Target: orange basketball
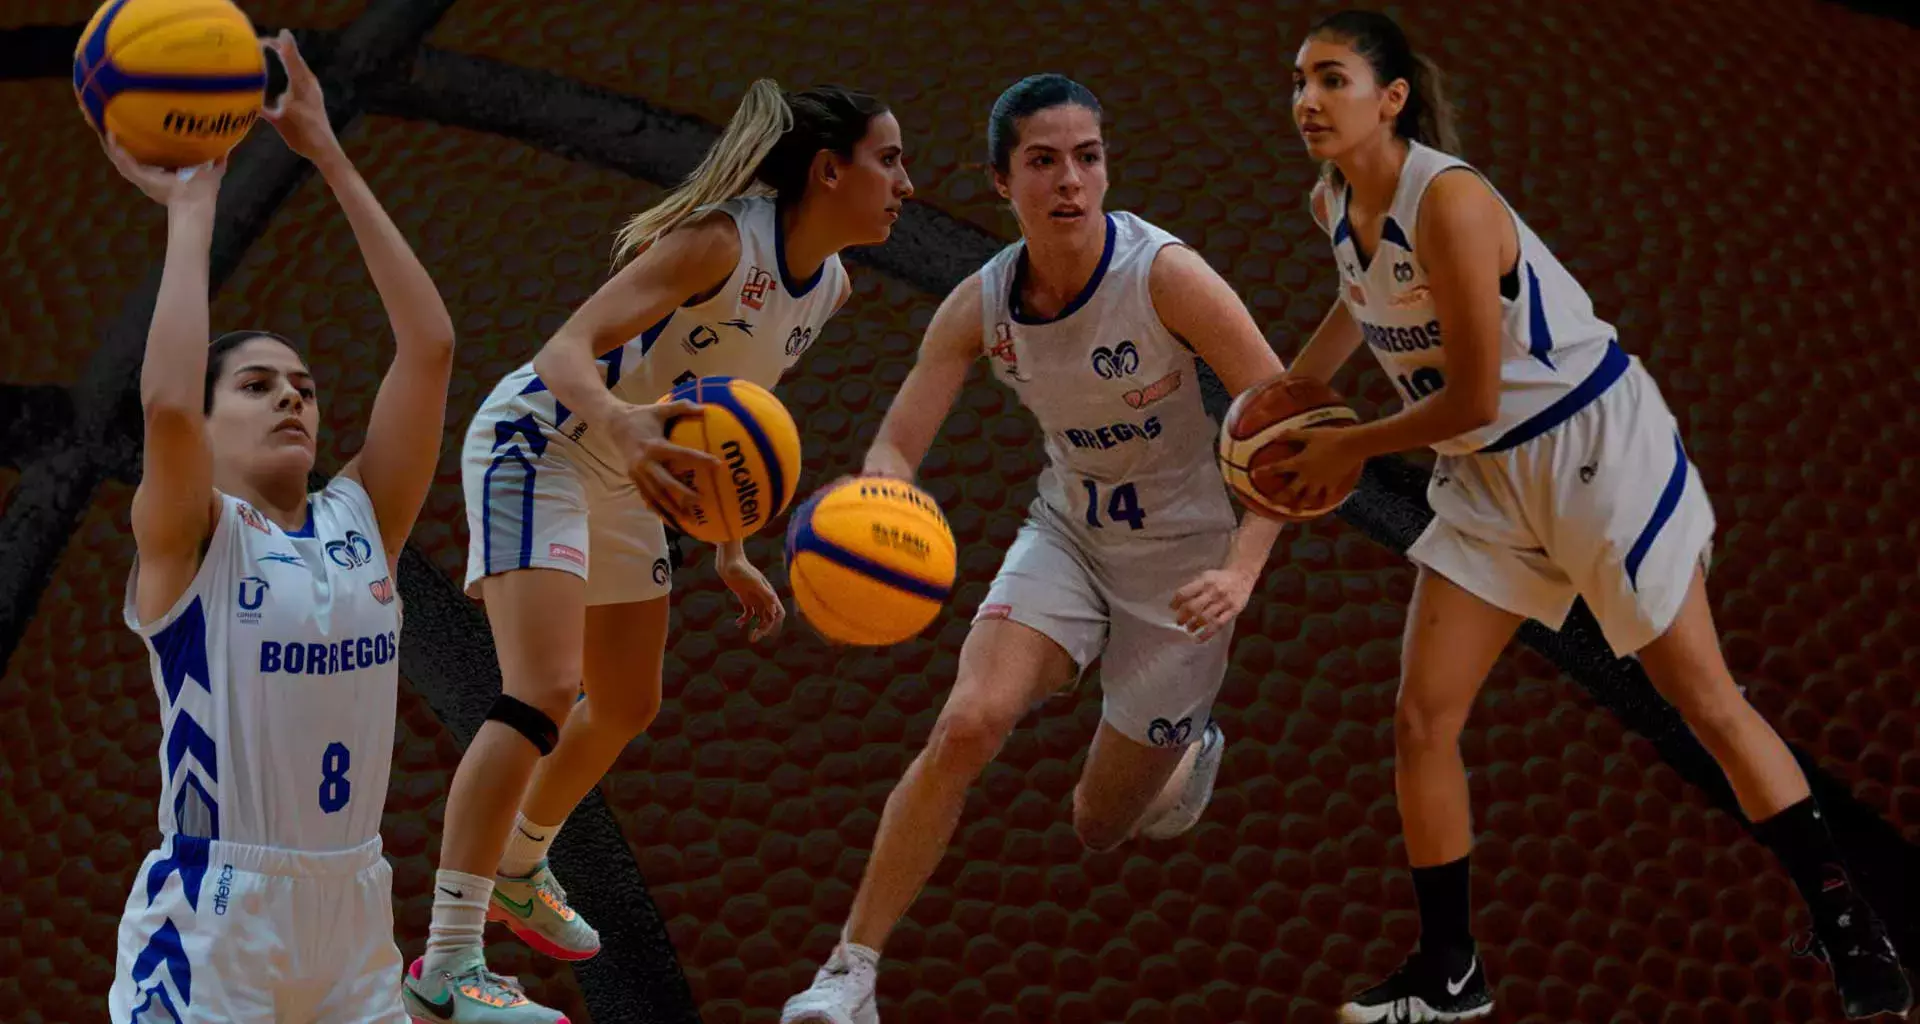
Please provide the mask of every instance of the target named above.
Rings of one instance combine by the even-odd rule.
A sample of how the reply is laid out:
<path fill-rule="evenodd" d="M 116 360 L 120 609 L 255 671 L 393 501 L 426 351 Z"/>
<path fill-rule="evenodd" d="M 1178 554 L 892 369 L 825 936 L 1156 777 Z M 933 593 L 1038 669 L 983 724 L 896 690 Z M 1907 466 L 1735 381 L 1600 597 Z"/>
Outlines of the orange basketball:
<path fill-rule="evenodd" d="M 1224 419 L 1218 450 L 1219 466 L 1230 489 L 1251 511 L 1274 518 L 1298 521 L 1314 519 L 1335 509 L 1357 486 L 1361 472 L 1359 467 L 1329 495 L 1325 506 L 1318 508 L 1290 507 L 1286 494 L 1293 476 L 1275 468 L 1275 464 L 1296 454 L 1300 445 L 1276 440 L 1283 433 L 1306 428 L 1351 426 L 1359 421 L 1358 415 L 1331 386 L 1314 379 L 1284 375 L 1247 389 L 1233 401 Z"/>

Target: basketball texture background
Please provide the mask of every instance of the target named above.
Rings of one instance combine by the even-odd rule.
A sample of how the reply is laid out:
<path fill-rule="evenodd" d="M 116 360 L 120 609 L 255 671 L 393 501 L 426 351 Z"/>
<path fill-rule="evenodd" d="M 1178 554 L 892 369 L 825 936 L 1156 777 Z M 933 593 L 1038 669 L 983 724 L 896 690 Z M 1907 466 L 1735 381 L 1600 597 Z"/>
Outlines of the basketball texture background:
<path fill-rule="evenodd" d="M 1582 281 L 1675 406 L 1720 518 L 1712 581 L 1730 661 L 1758 707 L 1907 842 L 1920 842 L 1919 649 L 1920 461 L 1904 458 L 1920 436 L 1908 334 L 1920 256 L 1904 223 L 1920 114 L 1841 100 L 1826 67 L 1870 68 L 1876 95 L 1914 95 L 1920 32 L 1809 0 L 1755 0 L 1725 22 L 1661 0 L 1602 0 L 1572 8 L 1498 0 L 1390 8 L 1446 70 L 1461 111 L 1465 149 Z M 924 220 L 973 246 L 1015 233 L 980 172 L 987 107 L 1018 76 L 1056 69 L 1086 82 L 1107 104 L 1114 182 L 1107 207 L 1136 211 L 1196 245 L 1239 289 L 1286 358 L 1333 300 L 1331 261 L 1304 205 L 1313 172 L 1288 124 L 1288 66 L 1300 35 L 1324 4 L 1107 4 L 1024 12 L 959 1 L 924 11 L 861 4 L 539 5 L 457 0 L 433 26 L 419 63 L 352 69 L 371 85 L 329 97 L 367 109 L 342 140 L 435 275 L 462 333 L 440 477 L 412 544 L 452 584 L 465 562 L 456 439 L 480 398 L 604 279 L 613 229 L 661 192 L 569 140 L 568 110 L 629 96 L 687 121 L 643 121 L 617 143 L 645 151 L 652 133 L 723 123 L 751 78 L 846 83 L 881 94 L 900 114 Z M 1246 616 L 1217 713 L 1231 741 L 1212 809 L 1189 837 L 1085 856 L 1069 828 L 1069 793 L 1099 709 L 1089 693 L 1061 697 L 1024 723 L 972 795 L 952 852 L 892 942 L 881 982 L 883 1016 L 935 1021 L 1329 1021 L 1341 995 L 1395 964 L 1416 930 L 1391 788 L 1391 707 L 1410 570 L 1399 554 L 1332 517 L 1288 531 Z M 961 637 L 1031 494 L 1041 438 L 1007 393 L 976 371 L 924 469 L 962 547 L 954 608 L 919 640 L 883 651 L 841 653 L 797 631 L 750 649 L 700 546 L 678 578 L 664 711 L 601 788 L 662 917 L 704 1021 L 769 1022 L 827 952 L 848 906 L 887 791 L 927 735 L 950 682 Z M 1838 1021 L 1823 969 L 1784 948 L 1804 918 L 1774 861 L 1721 809 L 1542 656 L 1518 646 L 1497 668 L 1464 738 L 1477 813 L 1476 921 L 1506 1021 Z M 119 623 L 131 479 L 125 458 L 89 457 L 106 474 L 57 561 L 0 686 L 0 1003 L 18 1021 L 101 1021 L 116 922 L 154 823 L 157 712 L 139 643 Z M 10 419 L 36 409 L 46 425 L 163 251 L 163 214 L 112 173 L 58 76 L 0 81 L 0 374 Z M 354 451 L 391 342 L 345 223 L 317 178 L 294 187 L 214 299 L 215 329 L 262 325 L 300 338 L 318 373 L 330 464 Z M 855 296 L 780 390 L 805 435 L 804 496 L 858 462 L 940 296 L 923 276 L 854 265 Z M 418 678 L 408 679 L 385 829 L 406 956 L 423 945 L 444 795 L 461 748 Z M 546 73 L 550 94 L 424 117 L 464 55 Z M 378 5 L 354 2 L 249 2 L 257 26 L 297 28 L 321 58 Z M 593 1019 L 573 972 L 498 935 L 492 963 L 580 1021 Z M 10 515 L 37 499 L 14 481 L 63 449 L 45 430 L 7 426 L 0 495 Z M 90 3 L 5 0 L 0 31 L 84 23 Z M 1337 384 L 1366 417 L 1393 409 L 1393 390 L 1364 355 Z M 748 551 L 777 578 L 779 522 Z M 521 143 L 491 130 L 541 117 L 555 128 Z"/>

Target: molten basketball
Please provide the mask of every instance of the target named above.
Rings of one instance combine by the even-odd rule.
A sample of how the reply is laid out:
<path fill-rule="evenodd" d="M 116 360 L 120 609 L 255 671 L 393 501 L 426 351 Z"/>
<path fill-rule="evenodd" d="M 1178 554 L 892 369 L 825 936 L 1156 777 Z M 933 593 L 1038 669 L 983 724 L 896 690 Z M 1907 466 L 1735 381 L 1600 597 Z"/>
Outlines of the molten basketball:
<path fill-rule="evenodd" d="M 957 545 L 942 511 L 932 497 L 910 484 L 890 478 L 864 477 L 848 480 L 821 492 L 797 509 L 788 527 L 786 550 L 790 582 L 798 610 L 823 637 L 845 645 L 880 646 L 906 641 L 929 625 L 949 598 L 957 567 Z"/>
<path fill-rule="evenodd" d="M 1305 428 L 1351 426 L 1360 420 L 1357 414 L 1328 384 L 1305 377 L 1282 376 L 1248 389 L 1233 401 L 1224 419 L 1218 449 L 1219 466 L 1230 489 L 1250 510 L 1269 517 L 1299 521 L 1310 520 L 1333 510 L 1355 489 L 1360 476 L 1359 467 L 1330 495 L 1322 508 L 1291 508 L 1286 492 L 1292 483 L 1291 475 L 1275 468 L 1275 464 L 1297 453 L 1299 444 L 1275 441 L 1284 433 Z"/>
<path fill-rule="evenodd" d="M 224 157 L 247 133 L 260 113 L 267 80 L 264 50 L 247 16 L 229 0 L 106 0 L 83 31 L 74 54 L 73 87 L 83 113 L 96 132 L 111 133 L 142 164 L 170 168 L 194 166 Z"/>
<path fill-rule="evenodd" d="M 691 401 L 704 406 L 699 414 L 678 418 L 669 427 L 667 438 L 673 444 L 710 454 L 720 461 L 719 467 L 675 468 L 675 475 L 697 495 L 696 507 L 681 516 L 663 512 L 663 518 L 681 532 L 711 544 L 739 540 L 758 532 L 785 510 L 797 489 L 801 449 L 796 424 L 782 403 L 771 392 L 749 381 L 717 376 L 699 378 L 677 388 L 659 401 Z"/>

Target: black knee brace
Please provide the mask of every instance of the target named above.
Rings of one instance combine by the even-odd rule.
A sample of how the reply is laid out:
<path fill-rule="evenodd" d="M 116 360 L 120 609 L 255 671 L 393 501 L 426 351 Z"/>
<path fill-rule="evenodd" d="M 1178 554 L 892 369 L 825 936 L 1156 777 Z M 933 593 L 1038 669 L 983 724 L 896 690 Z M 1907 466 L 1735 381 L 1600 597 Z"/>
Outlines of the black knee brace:
<path fill-rule="evenodd" d="M 522 734 L 537 750 L 542 757 L 552 752 L 557 741 L 559 728 L 551 718 L 540 710 L 503 692 L 493 703 L 486 716 L 487 720 L 502 722 Z"/>

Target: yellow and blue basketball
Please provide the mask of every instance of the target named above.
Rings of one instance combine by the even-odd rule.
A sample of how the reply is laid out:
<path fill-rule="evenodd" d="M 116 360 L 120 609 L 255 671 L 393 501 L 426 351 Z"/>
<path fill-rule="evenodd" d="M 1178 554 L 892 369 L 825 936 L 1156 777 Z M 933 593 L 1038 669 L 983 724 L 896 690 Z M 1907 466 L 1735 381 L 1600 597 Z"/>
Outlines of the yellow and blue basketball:
<path fill-rule="evenodd" d="M 691 401 L 704 406 L 699 414 L 676 419 L 667 430 L 670 443 L 709 454 L 721 461 L 719 467 L 695 469 L 675 467 L 675 474 L 699 497 L 696 507 L 685 515 L 664 514 L 667 521 L 681 532 L 710 544 L 739 540 L 758 532 L 787 509 L 797 487 L 802 451 L 796 423 L 782 402 L 767 389 L 745 380 L 716 376 L 699 378 L 678 387 L 660 401 Z"/>
<path fill-rule="evenodd" d="M 790 583 L 798 610 L 823 637 L 840 644 L 878 646 L 902 642 L 919 633 L 933 620 L 950 596 L 956 572 L 957 552 L 954 536 L 936 500 L 915 486 L 889 477 L 862 477 L 841 482 L 808 500 L 795 512 L 787 531 L 786 552 Z"/>
<path fill-rule="evenodd" d="M 106 0 L 84 29 L 74 55 L 73 86 L 84 115 L 96 132 L 111 132 L 131 155 L 144 164 L 172 168 L 193 166 L 224 157 L 247 133 L 259 115 L 267 82 L 265 55 L 249 18 L 229 0 Z"/>

